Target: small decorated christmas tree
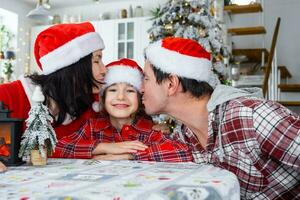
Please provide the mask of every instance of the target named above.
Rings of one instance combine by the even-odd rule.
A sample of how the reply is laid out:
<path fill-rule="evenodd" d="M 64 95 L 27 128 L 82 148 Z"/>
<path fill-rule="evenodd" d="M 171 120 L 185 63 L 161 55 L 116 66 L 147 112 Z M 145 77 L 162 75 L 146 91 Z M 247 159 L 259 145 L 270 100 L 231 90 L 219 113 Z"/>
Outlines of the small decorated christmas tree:
<path fill-rule="evenodd" d="M 30 110 L 28 119 L 26 121 L 27 128 L 24 133 L 22 137 L 21 145 L 19 153 L 19 157 L 23 157 L 23 159 L 28 159 L 31 155 L 31 162 L 35 165 L 41 165 L 46 164 L 47 155 L 51 155 L 52 151 L 54 151 L 55 147 L 57 141 L 55 132 L 51 124 L 52 120 L 53 120 L 49 113 L 47 106 L 43 105 L 45 99 L 41 90 L 41 86 L 36 86 L 33 95 L 32 99 L 35 103 Z M 32 150 L 38 150 L 40 157 L 44 159 L 44 162 L 40 162 L 43 164 L 37 164 L 33 163 L 36 158 L 32 158 Z"/>

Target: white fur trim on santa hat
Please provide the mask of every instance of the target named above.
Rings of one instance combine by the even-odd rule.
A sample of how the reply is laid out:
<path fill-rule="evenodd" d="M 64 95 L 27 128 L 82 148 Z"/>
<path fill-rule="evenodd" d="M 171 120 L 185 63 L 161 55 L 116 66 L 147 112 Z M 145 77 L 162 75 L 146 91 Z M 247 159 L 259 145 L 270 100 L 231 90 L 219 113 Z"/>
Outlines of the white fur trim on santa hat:
<path fill-rule="evenodd" d="M 205 58 L 199 58 L 187 55 L 184 55 L 174 51 L 169 50 L 163 47 L 161 41 L 159 41 L 149 45 L 145 50 L 146 56 L 150 63 L 164 72 L 167 73 L 175 74 L 179 76 L 200 81 L 204 81 L 208 82 L 210 78 L 211 72 L 211 65 L 212 67 L 211 61 Z"/>
<path fill-rule="evenodd" d="M 40 58 L 40 62 L 42 66 L 43 74 L 47 75 L 60 69 L 75 63 L 80 60 L 80 59 L 97 50 L 104 49 L 104 43 L 102 39 L 99 34 L 95 32 L 90 32 L 92 33 L 87 33 L 79 37 L 77 37 L 69 42 L 59 47 L 51 52 Z"/>
<path fill-rule="evenodd" d="M 109 67 L 105 76 L 105 80 L 104 81 L 105 83 L 102 88 L 103 90 L 113 84 L 118 83 L 128 83 L 135 87 L 138 90 L 140 90 L 142 82 L 143 76 L 141 72 L 137 69 L 135 69 L 129 66 L 119 65 L 121 66 L 113 66 Z"/>

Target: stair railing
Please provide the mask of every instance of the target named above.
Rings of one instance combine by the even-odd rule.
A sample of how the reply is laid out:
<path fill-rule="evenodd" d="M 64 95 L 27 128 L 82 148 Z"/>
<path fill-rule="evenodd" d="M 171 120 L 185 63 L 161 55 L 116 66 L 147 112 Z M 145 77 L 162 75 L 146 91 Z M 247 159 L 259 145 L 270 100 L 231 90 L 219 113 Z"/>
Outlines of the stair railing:
<path fill-rule="evenodd" d="M 274 96 L 274 93 L 275 89 L 272 93 L 272 91 L 273 86 L 277 87 L 277 85 L 274 85 L 275 76 L 272 78 L 273 75 L 271 75 L 271 79 L 270 76 L 271 70 L 274 74 L 277 73 L 278 73 L 277 67 L 272 70 L 273 62 L 274 63 L 276 63 L 277 66 L 277 56 L 275 56 L 275 62 L 272 60 L 274 59 L 275 49 L 277 41 L 279 30 L 281 18 L 277 18 L 277 20 L 273 36 L 271 45 L 270 52 L 266 66 L 265 74 L 263 82 L 263 94 L 265 98 L 266 98 L 272 99 L 272 96 Z M 269 89 L 271 93 L 267 96 L 268 92 Z M 273 79 L 273 82 L 272 80 Z M 276 97 L 273 97 L 274 98 Z"/>

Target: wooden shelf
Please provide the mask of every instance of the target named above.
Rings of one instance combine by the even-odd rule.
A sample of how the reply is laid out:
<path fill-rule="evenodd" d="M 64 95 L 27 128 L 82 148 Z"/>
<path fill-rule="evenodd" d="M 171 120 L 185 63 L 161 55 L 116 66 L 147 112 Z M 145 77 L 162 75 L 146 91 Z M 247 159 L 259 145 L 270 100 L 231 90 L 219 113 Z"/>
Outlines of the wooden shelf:
<path fill-rule="evenodd" d="M 262 26 L 258 26 L 256 27 L 248 27 L 238 28 L 234 28 L 228 29 L 228 33 L 232 34 L 233 36 L 236 35 L 250 35 L 261 34 L 265 34 L 266 32 L 265 28 Z"/>
<path fill-rule="evenodd" d="M 300 92 L 300 84 L 280 84 L 279 83 L 278 88 L 280 88 L 281 92 Z"/>
<path fill-rule="evenodd" d="M 261 4 L 257 3 L 253 4 L 245 5 L 232 5 L 226 6 L 224 7 L 224 11 L 228 11 L 226 12 L 233 14 L 238 14 L 251 13 L 262 12 L 263 10 Z"/>
<path fill-rule="evenodd" d="M 280 101 L 278 102 L 284 106 L 300 106 L 300 101 Z"/>
<path fill-rule="evenodd" d="M 265 58 L 265 62 L 267 61 L 269 54 L 269 52 L 264 48 L 257 48 L 255 49 L 233 49 L 232 51 L 232 55 L 235 56 L 239 56 L 243 55 L 247 57 L 247 61 L 245 62 L 261 62 L 262 56 L 262 52 L 266 53 L 264 54 Z"/>

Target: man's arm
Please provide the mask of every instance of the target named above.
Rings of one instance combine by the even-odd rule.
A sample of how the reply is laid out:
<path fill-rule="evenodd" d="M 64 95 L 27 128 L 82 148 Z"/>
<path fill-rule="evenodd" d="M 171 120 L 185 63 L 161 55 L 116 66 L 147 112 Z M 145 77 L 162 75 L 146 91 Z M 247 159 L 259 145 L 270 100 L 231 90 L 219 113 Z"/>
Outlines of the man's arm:
<path fill-rule="evenodd" d="M 140 151 L 134 154 L 132 154 L 136 160 L 145 160 L 163 162 L 188 162 L 193 160 L 191 152 L 188 147 L 184 144 L 174 140 L 172 140 L 164 136 L 164 134 L 158 131 L 152 131 L 150 135 L 146 141 L 143 141 L 149 148 L 143 151 Z"/>
<path fill-rule="evenodd" d="M 274 159 L 279 161 L 285 165 L 291 167 L 299 173 L 300 173 L 300 117 L 286 108 L 275 102 L 268 101 L 261 104 L 254 110 L 253 117 L 253 121 L 254 127 L 257 133 L 258 141 L 260 145 L 262 152 L 269 155 Z"/>

